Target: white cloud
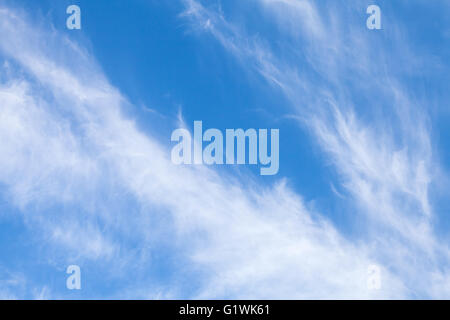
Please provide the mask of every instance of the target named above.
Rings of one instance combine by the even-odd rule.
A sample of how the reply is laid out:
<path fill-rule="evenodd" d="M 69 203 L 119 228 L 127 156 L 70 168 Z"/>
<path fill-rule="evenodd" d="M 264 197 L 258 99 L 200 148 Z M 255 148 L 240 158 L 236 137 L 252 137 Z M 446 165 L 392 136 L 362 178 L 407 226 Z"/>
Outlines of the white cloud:
<path fill-rule="evenodd" d="M 143 134 L 132 121 L 121 114 L 121 105 L 127 103 L 118 90 L 111 86 L 88 55 L 79 55 L 81 49 L 56 32 L 49 33 L 33 29 L 7 8 L 0 11 L 0 47 L 4 55 L 17 66 L 0 90 L 2 113 L 0 118 L 1 152 L 0 179 L 23 212 L 30 228 L 39 228 L 53 246 L 67 251 L 67 259 L 80 258 L 100 262 L 120 259 L 123 263 L 119 271 L 125 276 L 134 270 L 134 257 L 128 241 L 136 240 L 145 249 L 154 233 L 178 249 L 177 257 L 184 260 L 183 271 L 189 274 L 200 272 L 199 289 L 191 297 L 278 298 L 342 298 L 397 297 L 404 295 L 403 285 L 386 269 L 383 276 L 387 284 L 382 291 L 369 291 L 366 286 L 367 267 L 374 262 L 366 246 L 351 243 L 339 234 L 328 221 L 306 209 L 301 198 L 282 182 L 272 187 L 261 187 L 249 176 L 240 181 L 204 167 L 175 167 L 169 160 L 169 146 Z M 159 231 L 153 223 L 154 216 L 170 214 L 173 227 Z M 142 209 L 130 211 L 126 209 L 128 201 L 137 201 Z M 52 206 L 63 206 L 64 210 L 55 216 Z M 169 288 L 170 295 L 180 290 Z M 158 296 L 167 296 L 159 291 Z"/>
<path fill-rule="evenodd" d="M 0 10 L 0 48 L 4 55 L 18 66 L 9 70 L 10 76 L 0 87 L 0 140 L 0 181 L 7 186 L 14 202 L 43 233 L 49 234 L 48 241 L 67 250 L 69 256 L 95 260 L 123 259 L 123 274 L 127 274 L 134 258 L 128 242 L 136 239 L 145 248 L 153 235 L 171 240 L 188 272 L 200 272 L 199 289 L 192 297 L 213 298 L 348 298 L 405 297 L 413 291 L 432 296 L 448 295 L 445 272 L 441 272 L 433 260 L 434 252 L 448 256 L 447 251 L 436 243 L 429 220 L 432 213 L 427 194 L 432 162 L 427 129 L 420 121 L 413 131 L 407 123 L 400 136 L 408 138 L 399 149 L 397 139 L 380 134 L 380 128 L 367 127 L 350 106 L 342 107 L 332 95 L 317 116 L 308 119 L 317 140 L 333 158 L 347 188 L 361 205 L 361 212 L 377 221 L 392 240 L 379 239 L 373 231 L 367 244 L 355 243 L 339 234 L 330 222 L 305 207 L 301 198 L 281 181 L 272 187 L 261 187 L 248 175 L 241 181 L 204 167 L 176 167 L 170 163 L 168 145 L 140 132 L 132 121 L 121 114 L 121 106 L 127 103 L 117 88 L 112 87 L 88 54 L 62 35 L 33 29 L 7 8 Z M 287 62 L 279 61 L 259 42 L 246 42 L 239 29 L 229 24 L 218 14 L 208 11 L 192 0 L 186 15 L 193 16 L 227 48 L 241 59 L 253 58 L 255 69 L 285 92 L 296 107 L 307 108 L 297 100 L 301 92 L 307 92 L 313 84 Z M 292 5 L 310 26 L 317 38 L 327 37 L 324 24 L 318 22 L 316 9 L 310 2 L 264 1 L 265 6 Z M 374 263 L 384 263 L 382 291 L 369 291 L 366 286 L 367 267 Z M 155 216 L 169 214 L 174 227 L 158 231 L 153 223 Z M 321 72 L 331 66 L 333 61 L 323 69 L 324 56 L 309 56 L 312 66 Z M 56 220 L 48 208 L 53 205 L 69 208 Z M 408 284 L 419 273 L 424 276 L 422 282 L 407 290 Z M 137 201 L 142 210 L 126 210 L 128 201 Z M 176 289 L 170 288 L 167 293 L 157 290 L 156 297 L 173 296 Z M 406 148 L 413 138 L 416 143 L 412 151 Z M 311 48 L 310 54 L 318 54 L 320 46 Z M 338 49 L 339 42 L 333 42 L 330 50 Z M 322 88 L 319 94 L 330 93 L 329 88 Z M 408 102 L 399 101 L 398 105 L 404 107 Z M 336 75 L 331 68 L 330 79 Z M 132 294 L 132 288 L 127 290 L 127 296 Z"/>
<path fill-rule="evenodd" d="M 440 296 L 448 296 L 448 288 L 436 279 L 440 277 L 446 279 L 449 258 L 447 246 L 440 243 L 433 230 L 433 210 L 427 193 L 439 165 L 433 156 L 426 108 L 409 97 L 409 93 L 401 84 L 402 66 L 423 65 L 419 58 L 410 55 L 405 30 L 400 27 L 390 26 L 392 30 L 383 34 L 396 46 L 387 53 L 383 48 L 382 41 L 374 41 L 363 27 L 358 29 L 358 19 L 362 18 L 353 9 L 362 7 L 360 3 L 350 4 L 326 2 L 316 6 L 313 1 L 276 1 L 262 0 L 254 1 L 264 7 L 264 17 L 281 26 L 294 55 L 308 64 L 298 67 L 297 59 L 291 60 L 277 57 L 266 40 L 247 35 L 245 29 L 229 23 L 221 12 L 202 6 L 199 1 L 186 0 L 186 16 L 196 25 L 202 25 L 205 18 L 212 22 L 207 30 L 232 54 L 259 73 L 284 94 L 291 102 L 304 128 L 310 130 L 314 138 L 332 160 L 344 186 L 352 196 L 352 204 L 356 206 L 360 216 L 368 219 L 365 223 L 367 235 L 364 239 L 381 262 L 406 283 L 411 283 L 420 273 L 422 281 L 410 285 L 411 296 L 433 297 L 439 290 Z M 354 95 L 349 92 L 349 85 L 371 104 L 358 107 Z M 299 19 L 298 16 L 315 17 L 310 19 Z M 325 23 L 319 16 L 328 19 Z M 369 115 L 370 121 L 363 120 Z"/>

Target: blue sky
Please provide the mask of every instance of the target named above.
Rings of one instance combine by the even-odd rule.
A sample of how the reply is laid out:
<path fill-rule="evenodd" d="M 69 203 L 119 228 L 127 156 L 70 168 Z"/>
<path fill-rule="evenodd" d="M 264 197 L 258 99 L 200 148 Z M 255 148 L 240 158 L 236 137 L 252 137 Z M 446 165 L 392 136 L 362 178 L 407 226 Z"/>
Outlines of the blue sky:
<path fill-rule="evenodd" d="M 289 0 L 208 1 L 194 0 L 158 1 L 149 0 L 32 1 L 0 1 L 0 298 L 48 299 L 295 298 L 450 298 L 449 204 L 449 53 L 448 1 L 335 1 Z M 170 160 L 171 132 L 182 126 L 192 131 L 194 120 L 202 120 L 204 128 L 276 128 L 280 130 L 280 171 L 274 176 L 259 176 L 259 166 L 174 166 Z M 81 269 L 82 290 L 66 289 L 66 267 L 77 264 Z M 66 8 L 73 3 L 81 7 L 81 30 L 66 29 Z M 368 30 L 366 8 L 373 3 L 381 8 L 382 30 Z M 370 266 L 380 269 L 380 289 L 367 287 Z"/>

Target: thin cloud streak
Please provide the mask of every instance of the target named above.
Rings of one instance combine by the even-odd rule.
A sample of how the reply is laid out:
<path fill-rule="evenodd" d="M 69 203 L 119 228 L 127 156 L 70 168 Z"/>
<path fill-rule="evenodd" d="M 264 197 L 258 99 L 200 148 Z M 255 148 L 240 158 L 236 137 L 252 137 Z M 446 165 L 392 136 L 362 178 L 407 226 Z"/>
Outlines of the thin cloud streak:
<path fill-rule="evenodd" d="M 106 263 L 116 260 L 122 261 L 121 266 L 108 271 L 129 274 L 140 270 L 134 267 L 136 260 L 131 243 L 144 247 L 154 244 L 153 233 L 162 240 L 172 239 L 173 254 L 182 261 L 183 271 L 192 277 L 192 286 L 198 285 L 199 289 L 176 287 L 176 283 L 168 283 L 166 288 L 159 288 L 153 293 L 145 291 L 146 296 L 166 296 L 214 298 L 358 298 L 397 297 L 405 295 L 403 285 L 387 270 L 383 270 L 384 281 L 390 285 L 378 292 L 367 289 L 367 267 L 375 262 L 367 247 L 349 242 L 323 217 L 308 210 L 300 197 L 281 181 L 270 187 L 258 186 L 256 179 L 248 175 L 240 180 L 205 167 L 179 167 L 171 164 L 169 146 L 139 131 L 133 121 L 121 113 L 122 106 L 128 103 L 117 88 L 112 87 L 89 55 L 78 55 L 84 51 L 58 33 L 32 29 L 22 17 L 3 7 L 0 11 L 0 51 L 18 67 L 11 71 L 9 79 L 2 84 L 0 94 L 2 113 L 0 120 L 1 158 L 0 179 L 27 221 L 31 221 L 28 228 L 37 228 L 41 233 L 52 235 L 45 241 L 65 252 L 62 261 L 74 258 Z M 164 230 L 157 230 L 153 217 L 170 214 L 170 221 Z M 55 217 L 51 210 L 54 206 L 66 208 Z M 138 204 L 139 210 L 126 210 L 129 202 Z M 122 292 L 143 292 L 142 287 L 128 288 Z M 56 48 L 65 59 L 61 60 L 51 54 Z M 148 265 L 145 255 L 139 262 Z M 196 274 L 201 274 L 196 283 L 192 276 Z M 53 258 L 50 249 L 47 253 L 49 259 Z"/>
<path fill-rule="evenodd" d="M 403 65 L 420 65 L 420 61 L 404 52 L 410 52 L 404 35 L 405 31 L 399 28 L 390 33 L 385 32 L 396 45 L 396 51 L 389 53 L 389 59 L 383 51 L 382 42 L 373 40 L 364 28 L 354 28 L 352 7 L 348 4 L 326 2 L 319 8 L 311 1 L 275 1 L 263 0 L 253 1 L 265 10 L 262 16 L 280 25 L 292 47 L 304 56 L 307 64 L 297 68 L 298 62 L 279 59 L 271 49 L 269 41 L 247 35 L 245 30 L 228 22 L 222 12 L 203 6 L 200 1 L 185 0 L 186 10 L 182 16 L 191 20 L 195 29 L 201 30 L 205 20 L 210 23 L 203 30 L 210 33 L 231 53 L 243 62 L 243 66 L 252 68 L 289 99 L 302 124 L 332 160 L 344 186 L 352 196 L 351 204 L 357 208 L 360 215 L 369 218 L 366 241 L 376 256 L 393 272 L 406 283 L 416 282 L 410 289 L 410 297 L 449 296 L 448 278 L 449 248 L 438 240 L 433 230 L 433 210 L 428 197 L 429 186 L 440 166 L 433 156 L 426 109 L 410 98 L 398 79 Z M 350 84 L 370 101 L 374 101 L 373 91 L 381 102 L 374 105 L 390 116 L 374 117 L 369 124 L 359 113 L 370 114 L 361 107 L 357 108 L 353 96 L 347 93 Z M 299 16 L 317 17 L 313 19 L 298 19 Z M 326 24 L 319 17 L 329 18 Z M 421 280 L 417 282 L 417 274 L 421 274 Z M 347 15 L 345 21 L 342 17 L 343 12 Z"/>

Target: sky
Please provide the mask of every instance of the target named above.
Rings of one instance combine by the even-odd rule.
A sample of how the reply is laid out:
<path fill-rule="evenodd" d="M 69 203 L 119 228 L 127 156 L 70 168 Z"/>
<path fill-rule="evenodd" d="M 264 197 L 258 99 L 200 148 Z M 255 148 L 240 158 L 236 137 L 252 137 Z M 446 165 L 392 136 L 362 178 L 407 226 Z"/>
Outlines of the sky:
<path fill-rule="evenodd" d="M 356 0 L 352 1 L 274 0 L 172 0 L 79 0 L 0 0 L 0 299 L 450 299 L 450 188 L 449 29 L 450 2 L 443 0 Z M 172 132 L 181 127 L 193 133 L 194 121 L 202 121 L 203 129 L 279 129 L 279 171 L 274 175 L 260 175 L 261 165 L 176 165 L 171 160 Z M 80 6 L 81 29 L 68 29 L 66 8 L 71 5 Z M 380 6 L 381 29 L 367 29 L 368 5 Z M 68 266 L 80 266 L 81 289 L 67 288 Z"/>

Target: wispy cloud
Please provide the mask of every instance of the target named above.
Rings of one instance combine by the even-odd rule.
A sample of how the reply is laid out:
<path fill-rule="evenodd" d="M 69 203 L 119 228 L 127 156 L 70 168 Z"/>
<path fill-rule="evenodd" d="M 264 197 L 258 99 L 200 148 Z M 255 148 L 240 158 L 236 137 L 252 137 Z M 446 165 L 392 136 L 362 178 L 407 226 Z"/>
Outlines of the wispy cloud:
<path fill-rule="evenodd" d="M 355 298 L 400 297 L 406 294 L 403 283 L 387 268 L 383 269 L 383 290 L 371 291 L 366 287 L 368 265 L 379 262 L 369 247 L 346 239 L 321 215 L 308 209 L 301 198 L 282 180 L 271 186 L 259 186 L 256 178 L 246 174 L 238 179 L 202 166 L 178 167 L 170 163 L 169 145 L 139 131 L 133 120 L 124 116 L 120 110 L 127 102 L 118 89 L 109 83 L 92 57 L 61 34 L 31 27 L 23 17 L 4 7 L 0 12 L 0 50 L 13 67 L 8 78 L 2 82 L 0 93 L 1 114 L 0 119 L 0 180 L 28 223 L 28 227 L 41 233 L 44 241 L 54 249 L 46 251 L 47 259 L 58 265 L 74 260 L 93 261 L 99 266 L 116 261 L 108 270 L 121 276 L 132 273 L 138 278 L 152 262 L 151 252 L 168 249 L 177 261 L 167 272 L 180 273 L 190 278 L 189 284 L 168 283 L 151 293 L 144 289 L 152 283 L 148 280 L 133 287 L 125 281 L 118 297 L 128 293 L 131 298 L 143 291 L 147 297 L 268 298 Z M 271 76 L 289 91 L 295 89 L 277 73 L 277 65 L 263 55 L 258 61 L 263 74 Z M 206 28 L 216 27 L 216 20 L 204 21 Z M 227 42 L 228 38 L 217 28 L 216 36 Z M 241 53 L 241 46 L 236 44 L 232 50 Z M 200 10 L 193 1 L 190 10 Z M 245 56 L 254 51 L 249 49 Z"/>
<path fill-rule="evenodd" d="M 439 169 L 439 162 L 433 157 L 427 109 L 401 84 L 411 71 L 404 72 L 411 65 L 424 67 L 425 62 L 409 53 L 414 51 L 409 47 L 406 28 L 401 28 L 401 20 L 377 36 L 365 29 L 364 16 L 356 14 L 358 9 L 364 11 L 364 2 L 347 4 L 328 1 L 320 4 L 308 0 L 275 1 L 262 0 L 254 1 L 262 10 L 259 16 L 280 26 L 284 38 L 290 45 L 288 50 L 294 58 L 278 57 L 270 40 L 248 34 L 243 21 L 239 27 L 227 21 L 223 12 L 203 5 L 200 1 L 186 0 L 186 16 L 197 26 L 208 24 L 203 30 L 209 32 L 232 54 L 262 76 L 289 99 L 303 127 L 310 131 L 314 139 L 324 150 L 340 175 L 342 184 L 352 196 L 350 204 L 356 207 L 360 216 L 368 219 L 365 240 L 379 260 L 407 284 L 421 274 L 421 281 L 410 286 L 409 296 L 428 297 L 438 293 L 448 297 L 448 286 L 435 278 L 447 279 L 449 258 L 447 246 L 441 243 L 433 231 L 433 209 L 429 199 L 429 187 Z M 386 49 L 386 42 L 395 44 L 394 49 Z"/>

